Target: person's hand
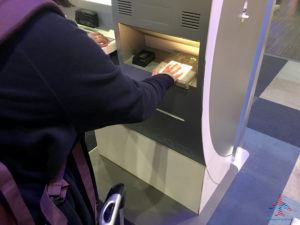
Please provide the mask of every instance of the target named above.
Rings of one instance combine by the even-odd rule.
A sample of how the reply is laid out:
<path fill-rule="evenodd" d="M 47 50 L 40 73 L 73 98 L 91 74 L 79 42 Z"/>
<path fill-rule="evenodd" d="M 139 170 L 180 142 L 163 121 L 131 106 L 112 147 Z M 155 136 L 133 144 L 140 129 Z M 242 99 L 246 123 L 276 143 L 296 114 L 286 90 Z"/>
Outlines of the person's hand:
<path fill-rule="evenodd" d="M 183 72 L 179 71 L 183 68 L 178 64 L 169 64 L 161 71 L 159 72 L 165 74 L 166 74 L 172 77 L 174 81 L 175 83 L 182 74 L 183 76 Z M 154 70 L 152 76 L 153 74 L 153 76 L 158 74 L 158 72 Z"/>
<path fill-rule="evenodd" d="M 92 39 L 101 47 L 105 47 L 109 44 L 109 40 L 103 35 L 97 32 L 92 32 L 94 33 L 88 33 L 88 36 Z"/>

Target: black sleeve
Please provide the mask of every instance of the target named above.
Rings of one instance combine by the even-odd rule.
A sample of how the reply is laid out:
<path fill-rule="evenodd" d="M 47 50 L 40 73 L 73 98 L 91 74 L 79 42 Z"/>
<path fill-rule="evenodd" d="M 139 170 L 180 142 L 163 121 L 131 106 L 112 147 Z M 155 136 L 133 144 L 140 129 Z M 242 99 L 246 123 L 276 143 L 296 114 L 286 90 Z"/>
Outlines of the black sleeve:
<path fill-rule="evenodd" d="M 24 52 L 39 72 L 40 79 L 44 81 L 51 92 L 55 96 L 57 100 L 69 119 L 75 126 L 79 132 L 90 130 L 113 124 L 138 122 L 146 119 L 155 109 L 163 97 L 167 89 L 174 83 L 172 78 L 167 75 L 158 75 L 147 79 L 141 82 L 137 82 L 122 74 L 121 70 L 112 63 L 109 58 L 94 41 L 89 38 L 86 33 L 77 28 L 75 24 L 52 12 L 47 12 L 42 15 L 33 23 L 24 36 L 25 38 Z"/>

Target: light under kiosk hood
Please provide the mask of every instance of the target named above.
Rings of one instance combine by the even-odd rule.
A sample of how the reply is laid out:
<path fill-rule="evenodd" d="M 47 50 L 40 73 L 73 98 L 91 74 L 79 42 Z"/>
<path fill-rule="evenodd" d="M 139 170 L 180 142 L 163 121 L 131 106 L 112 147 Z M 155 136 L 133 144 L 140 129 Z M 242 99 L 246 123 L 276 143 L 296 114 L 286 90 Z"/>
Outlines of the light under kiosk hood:
<path fill-rule="evenodd" d="M 200 2 L 192 0 L 182 1 L 177 0 L 172 2 L 159 0 L 112 0 L 114 26 L 118 49 L 118 56 L 121 70 L 127 75 L 136 80 L 142 80 L 152 75 L 153 70 L 160 71 L 170 62 L 182 64 L 183 71 L 176 85 L 169 90 L 164 99 L 155 112 L 148 120 L 142 123 L 128 125 L 129 128 L 133 129 L 154 140 L 202 164 L 205 164 L 202 146 L 201 121 L 202 107 L 202 90 L 204 75 L 206 41 L 207 37 L 210 6 L 210 1 L 206 1 Z M 149 57 L 144 64 L 137 65 L 134 59 L 139 53 L 143 57 Z"/>
<path fill-rule="evenodd" d="M 197 87 L 196 76 L 198 72 L 198 59 L 200 48 L 200 42 L 178 37 L 168 35 L 122 24 L 119 24 L 120 40 L 121 44 L 122 60 L 125 64 L 136 67 L 136 68 L 147 71 L 151 73 L 154 71 L 160 72 L 168 63 L 173 62 L 179 64 L 182 68 L 180 72 L 184 73 L 179 78 L 176 84 L 178 86 L 187 89 L 191 86 Z M 138 65 L 134 63 L 134 59 L 139 53 L 144 51 L 153 53 L 153 59 L 145 66 Z"/>

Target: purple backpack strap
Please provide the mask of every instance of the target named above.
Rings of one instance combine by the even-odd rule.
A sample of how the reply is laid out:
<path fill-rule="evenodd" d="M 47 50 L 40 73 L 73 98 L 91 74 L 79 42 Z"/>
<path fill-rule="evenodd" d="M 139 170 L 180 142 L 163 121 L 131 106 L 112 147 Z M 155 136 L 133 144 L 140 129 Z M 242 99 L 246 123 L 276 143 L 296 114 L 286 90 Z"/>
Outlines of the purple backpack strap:
<path fill-rule="evenodd" d="M 0 162 L 0 192 L 3 197 L 5 200 L 10 210 L 10 211 L 6 208 L 0 203 L 0 216 L 1 220 L 0 225 L 5 219 L 7 223 L 3 223 L 6 224 L 15 224 L 30 225 L 34 225 L 34 222 L 32 217 L 28 209 L 25 204 L 17 186 L 11 174 L 8 169 L 4 164 Z"/>
<path fill-rule="evenodd" d="M 1 203 L 0 205 L 0 225 L 16 225 L 16 223 L 11 214 Z"/>
<path fill-rule="evenodd" d="M 33 225 L 35 224 L 31 215 L 26 205 L 25 204 L 16 184 L 11 174 L 7 168 L 4 164 L 0 162 L 0 192 L 9 208 L 9 210 L 4 206 L 3 201 L 0 205 L 0 225 L 13 225 L 17 224 L 24 225 Z M 41 199 L 40 204 L 41 210 L 47 221 L 52 225 L 67 225 L 68 221 L 64 214 L 60 210 L 55 204 L 54 202 L 58 200 L 63 201 L 66 196 L 67 189 L 69 185 L 63 178 L 65 170 L 65 166 L 64 164 L 57 176 L 46 186 Z"/>
<path fill-rule="evenodd" d="M 5 165 L 0 162 L 0 197 L 3 196 L 10 210 L 9 210 L 0 203 L 0 225 L 13 225 L 17 224 L 26 225 L 34 225 L 33 219 L 20 194 L 17 186 L 11 174 Z M 57 176 L 46 185 L 40 201 L 40 207 L 43 214 L 47 221 L 52 225 L 68 225 L 68 220 L 60 209 L 56 205 L 57 202 L 64 201 L 69 185 L 64 178 L 66 164 L 64 164 L 60 170 Z M 89 167 L 80 144 L 78 142 L 73 149 L 72 153 L 77 167 L 91 206 L 93 210 L 95 223 L 98 224 L 98 218 L 97 205 L 94 187 Z"/>
<path fill-rule="evenodd" d="M 68 222 L 67 218 L 64 215 L 60 210 L 55 204 L 55 202 L 64 201 L 69 184 L 63 178 L 65 170 L 65 166 L 64 164 L 57 176 L 46 186 L 40 202 L 40 206 L 43 213 L 48 222 L 52 225 L 66 225 Z M 72 153 L 78 170 L 86 192 L 89 199 L 90 204 L 93 210 L 95 224 L 98 224 L 98 216 L 97 205 L 94 187 L 90 171 L 80 143 L 77 143 L 73 149 Z"/>
<path fill-rule="evenodd" d="M 84 155 L 84 153 L 82 147 L 80 143 L 79 143 L 75 145 L 75 146 L 72 153 L 77 167 L 79 172 L 87 194 L 89 199 L 89 201 L 93 210 L 94 216 L 95 224 L 98 224 L 98 217 L 97 204 L 94 187 L 92 180 L 92 178 L 88 164 Z"/>
<path fill-rule="evenodd" d="M 51 0 L 0 0 L 0 13 L 1 17 L 0 22 L 0 44 L 2 43 L 12 34 L 26 22 L 30 19 L 30 17 L 40 10 L 46 8 L 48 8 L 57 12 L 62 15 L 64 14 L 56 3 Z"/>
<path fill-rule="evenodd" d="M 60 170 L 57 176 L 47 184 L 45 188 L 42 196 L 40 202 L 40 207 L 43 214 L 47 221 L 52 225 L 66 225 L 68 224 L 68 220 L 62 212 L 56 205 L 55 203 L 62 202 L 63 202 L 66 196 L 67 190 L 69 185 L 67 181 L 63 178 L 65 171 L 65 169 L 66 165 L 64 164 Z"/>

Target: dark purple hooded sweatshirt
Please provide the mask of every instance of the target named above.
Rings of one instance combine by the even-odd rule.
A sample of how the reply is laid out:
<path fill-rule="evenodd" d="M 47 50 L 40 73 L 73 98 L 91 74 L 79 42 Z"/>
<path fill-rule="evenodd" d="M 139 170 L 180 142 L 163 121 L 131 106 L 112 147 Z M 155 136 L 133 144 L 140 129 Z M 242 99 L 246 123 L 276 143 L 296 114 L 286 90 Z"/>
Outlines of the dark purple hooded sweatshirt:
<path fill-rule="evenodd" d="M 93 224 L 92 210 L 88 204 L 88 199 L 70 153 L 81 134 L 87 131 L 115 124 L 132 123 L 144 120 L 150 116 L 162 99 L 167 89 L 173 85 L 173 79 L 167 75 L 158 75 L 139 82 L 133 80 L 124 75 L 118 67 L 112 64 L 109 57 L 102 51 L 100 47 L 72 22 L 65 19 L 53 5 L 42 4 L 47 0 L 0 0 L 0 151 L 0 161 L 8 167 L 17 183 L 23 198 L 37 224 L 46 224 L 40 210 L 39 202 L 45 186 L 58 172 L 62 165 L 67 161 L 65 178 L 70 185 L 66 200 L 59 206 L 69 220 L 69 224 L 76 225 L 86 225 Z M 31 7 L 38 10 L 23 13 L 36 3 L 43 7 Z"/>

